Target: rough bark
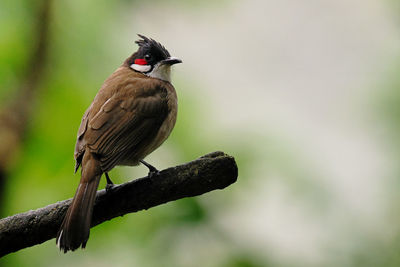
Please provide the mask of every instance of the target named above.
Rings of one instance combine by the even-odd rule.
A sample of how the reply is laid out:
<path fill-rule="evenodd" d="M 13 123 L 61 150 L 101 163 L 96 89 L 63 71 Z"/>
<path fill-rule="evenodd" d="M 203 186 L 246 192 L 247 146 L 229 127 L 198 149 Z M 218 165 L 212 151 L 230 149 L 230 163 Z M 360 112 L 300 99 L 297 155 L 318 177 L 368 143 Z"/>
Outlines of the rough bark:
<path fill-rule="evenodd" d="M 161 171 L 159 175 L 151 178 L 147 177 L 138 179 L 116 186 L 109 192 L 102 190 L 98 191 L 93 214 L 92 227 L 110 219 L 130 213 L 146 209 L 181 198 L 197 196 L 213 190 L 225 188 L 237 180 L 238 170 L 234 158 L 221 152 L 213 152 L 191 162 Z M 0 257 L 9 253 L 44 242 L 55 237 L 71 199 L 67 199 L 42 208 L 8 217 L 0 220 Z"/>

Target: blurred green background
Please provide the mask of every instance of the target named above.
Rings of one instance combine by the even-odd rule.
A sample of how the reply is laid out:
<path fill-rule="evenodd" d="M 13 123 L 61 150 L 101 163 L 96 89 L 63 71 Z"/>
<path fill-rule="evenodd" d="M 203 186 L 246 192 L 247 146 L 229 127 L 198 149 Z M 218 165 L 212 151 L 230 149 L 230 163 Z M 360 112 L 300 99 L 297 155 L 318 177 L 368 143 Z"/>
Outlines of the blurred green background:
<path fill-rule="evenodd" d="M 117 1 L 53 1 L 50 8 L 48 45 L 45 67 L 35 92 L 29 99 L 31 109 L 19 151 L 7 168 L 0 206 L 1 218 L 73 197 L 80 176 L 73 174 L 73 148 L 81 117 L 105 79 L 137 48 L 134 43 L 139 33 L 152 37 L 166 46 L 172 55 L 182 58 L 184 63 L 175 67 L 173 81 L 179 97 L 179 112 L 176 127 L 166 143 L 146 159 L 161 169 L 192 160 L 209 152 L 221 150 L 235 157 L 239 166 L 239 181 L 225 190 L 212 192 L 199 197 L 180 200 L 104 223 L 92 229 L 87 249 L 65 255 L 57 250 L 54 239 L 0 258 L 0 266 L 194 266 L 250 267 L 267 266 L 400 266 L 400 75 L 400 17 L 398 1 L 351 0 L 305 1 L 242 0 L 230 1 Z M 5 109 L 17 97 L 29 71 L 35 70 L 35 60 L 29 60 L 36 51 L 38 17 L 43 1 L 24 1 L 2 0 L 0 4 L 0 109 Z M 117 167 L 110 174 L 116 184 L 147 175 L 147 168 L 140 166 L 135 168 Z"/>

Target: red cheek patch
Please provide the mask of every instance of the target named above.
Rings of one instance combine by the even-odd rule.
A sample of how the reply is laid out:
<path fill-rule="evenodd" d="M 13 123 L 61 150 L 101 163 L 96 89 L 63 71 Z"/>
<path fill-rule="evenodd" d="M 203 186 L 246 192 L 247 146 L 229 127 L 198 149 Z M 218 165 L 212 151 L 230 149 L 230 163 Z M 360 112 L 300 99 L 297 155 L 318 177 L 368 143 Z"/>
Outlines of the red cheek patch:
<path fill-rule="evenodd" d="M 146 60 L 144 59 L 135 59 L 134 63 L 138 65 L 147 65 L 148 64 Z"/>

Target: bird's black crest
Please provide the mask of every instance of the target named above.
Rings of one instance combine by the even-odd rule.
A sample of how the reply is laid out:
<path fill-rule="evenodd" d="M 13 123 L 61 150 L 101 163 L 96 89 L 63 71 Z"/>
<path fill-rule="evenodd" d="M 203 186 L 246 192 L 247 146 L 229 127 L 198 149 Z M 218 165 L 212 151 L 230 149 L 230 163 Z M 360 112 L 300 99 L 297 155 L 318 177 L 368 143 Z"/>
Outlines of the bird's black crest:
<path fill-rule="evenodd" d="M 145 50 L 153 50 L 155 49 L 159 51 L 165 58 L 170 57 L 170 54 L 166 48 L 158 42 L 153 39 L 152 39 L 140 34 L 137 35 L 142 39 L 136 41 L 135 43 L 139 45 L 139 47 Z"/>

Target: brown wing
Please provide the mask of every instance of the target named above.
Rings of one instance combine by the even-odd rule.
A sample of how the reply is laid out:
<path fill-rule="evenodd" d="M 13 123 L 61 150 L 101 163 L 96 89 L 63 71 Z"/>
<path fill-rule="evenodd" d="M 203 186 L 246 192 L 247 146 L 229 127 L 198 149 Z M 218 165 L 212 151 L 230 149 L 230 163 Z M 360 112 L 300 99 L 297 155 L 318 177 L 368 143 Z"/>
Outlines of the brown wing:
<path fill-rule="evenodd" d="M 86 143 L 82 142 L 82 137 L 85 132 L 86 132 L 88 120 L 88 115 L 92 105 L 85 111 L 85 112 L 82 118 L 80 126 L 78 131 L 77 138 L 74 155 L 76 161 L 75 168 L 75 174 L 78 169 L 81 163 L 85 148 L 85 144 Z"/>
<path fill-rule="evenodd" d="M 116 92 L 104 103 L 96 114 L 90 114 L 88 119 L 87 128 L 82 138 L 84 143 L 90 148 L 90 151 L 96 153 L 99 157 L 103 171 L 109 171 L 116 165 L 141 159 L 146 148 L 156 135 L 161 125 L 168 114 L 168 106 L 166 89 L 162 87 L 156 87 L 154 88 L 137 88 L 133 89 L 125 88 Z"/>

